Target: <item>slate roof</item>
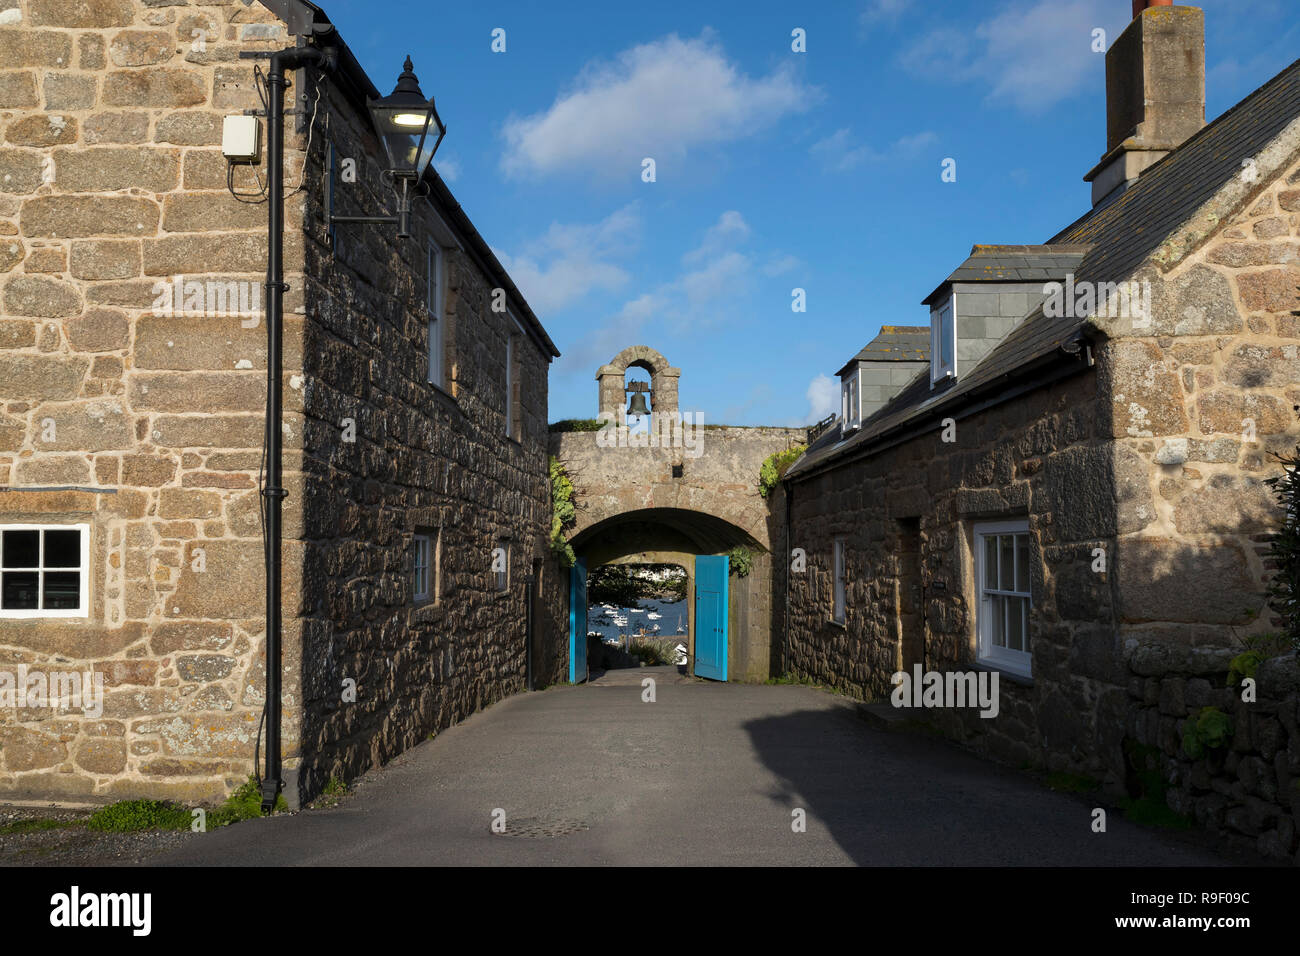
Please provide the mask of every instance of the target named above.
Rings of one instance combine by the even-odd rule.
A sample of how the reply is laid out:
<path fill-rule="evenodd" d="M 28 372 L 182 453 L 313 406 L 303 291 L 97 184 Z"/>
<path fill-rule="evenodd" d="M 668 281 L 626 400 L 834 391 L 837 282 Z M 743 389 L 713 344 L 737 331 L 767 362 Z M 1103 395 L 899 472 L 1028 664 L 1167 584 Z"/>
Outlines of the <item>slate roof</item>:
<path fill-rule="evenodd" d="M 929 360 L 930 330 L 928 326 L 882 326 L 880 333 L 836 373 L 841 376 L 852 366 L 861 361 L 914 362 Z"/>
<path fill-rule="evenodd" d="M 970 256 L 921 303 L 928 305 L 940 294 L 949 283 L 1006 282 L 1037 282 L 1060 281 L 1066 275 L 1075 271 L 1089 247 L 1083 244 L 1048 244 L 1044 245 L 974 245 Z"/>
<path fill-rule="evenodd" d="M 1089 247 L 1075 270 L 1076 282 L 1118 282 L 1126 279 L 1157 250 L 1161 243 L 1242 170 L 1242 159 L 1257 155 L 1292 122 L 1300 118 L 1300 63 L 1299 59 L 1150 168 L 1117 198 L 1095 207 L 1051 239 L 1048 244 L 1085 244 Z M 1083 336 L 1083 317 L 1046 318 L 1039 306 L 969 372 L 948 389 L 929 389 L 928 370 L 924 370 L 887 404 L 841 442 L 840 423 L 829 428 L 785 474 L 793 478 L 834 457 L 867 447 L 892 430 L 961 404 L 1012 375 L 1053 359 L 1078 361 L 1058 350 Z"/>

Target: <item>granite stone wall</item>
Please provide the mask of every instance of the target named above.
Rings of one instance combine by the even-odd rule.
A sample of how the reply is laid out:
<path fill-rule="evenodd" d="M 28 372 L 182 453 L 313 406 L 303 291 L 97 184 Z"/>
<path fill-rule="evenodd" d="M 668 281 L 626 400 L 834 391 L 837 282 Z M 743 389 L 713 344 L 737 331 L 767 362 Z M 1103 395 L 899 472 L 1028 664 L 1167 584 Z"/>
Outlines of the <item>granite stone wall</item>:
<path fill-rule="evenodd" d="M 0 711 L 0 797 L 97 802 L 124 797 L 217 800 L 251 774 L 264 691 L 263 558 L 258 486 L 266 395 L 266 326 L 261 312 L 266 263 L 266 205 L 256 202 L 266 166 L 235 166 L 230 184 L 220 147 L 222 116 L 262 107 L 244 50 L 273 50 L 290 44 L 283 25 L 258 3 L 131 0 L 0 0 L 0 369 L 0 522 L 89 525 L 89 613 L 55 620 L 0 619 L 0 667 L 100 672 L 106 689 L 102 715 L 51 708 Z M 357 108 L 325 80 L 308 151 L 307 111 L 286 121 L 284 461 L 284 746 L 291 801 L 311 796 L 331 775 L 350 778 L 523 684 L 525 579 L 542 558 L 542 610 L 557 615 L 556 575 L 546 563 L 546 357 L 515 327 L 515 439 L 505 435 L 507 315 L 489 310 L 490 273 L 421 199 L 415 214 L 416 238 L 401 243 L 380 226 L 349 226 L 335 254 L 326 246 L 319 205 L 326 136 L 359 159 L 358 191 L 345 199 L 373 214 L 390 211 L 377 179 L 377 145 L 359 131 Z M 435 233 L 447 247 L 446 334 L 448 389 L 442 393 L 425 382 L 425 250 Z M 413 606 L 412 536 L 440 529 L 442 592 L 436 605 Z M 315 75 L 302 73 L 290 93 L 290 108 L 314 105 Z M 491 549 L 509 543 L 509 586 L 496 591 Z M 355 441 L 342 441 L 343 418 L 355 419 Z M 356 681 L 355 702 L 343 702 L 344 678 Z M 534 650 L 554 657 L 544 630 Z"/>

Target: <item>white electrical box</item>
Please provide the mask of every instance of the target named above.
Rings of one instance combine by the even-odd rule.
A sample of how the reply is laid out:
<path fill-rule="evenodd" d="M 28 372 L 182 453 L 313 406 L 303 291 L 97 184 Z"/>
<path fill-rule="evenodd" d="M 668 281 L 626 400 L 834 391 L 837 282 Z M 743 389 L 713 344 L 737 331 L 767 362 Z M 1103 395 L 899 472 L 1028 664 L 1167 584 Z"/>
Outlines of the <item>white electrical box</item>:
<path fill-rule="evenodd" d="M 223 154 L 229 161 L 242 162 L 257 162 L 260 158 L 260 122 L 256 116 L 233 115 L 224 117 L 222 143 Z"/>

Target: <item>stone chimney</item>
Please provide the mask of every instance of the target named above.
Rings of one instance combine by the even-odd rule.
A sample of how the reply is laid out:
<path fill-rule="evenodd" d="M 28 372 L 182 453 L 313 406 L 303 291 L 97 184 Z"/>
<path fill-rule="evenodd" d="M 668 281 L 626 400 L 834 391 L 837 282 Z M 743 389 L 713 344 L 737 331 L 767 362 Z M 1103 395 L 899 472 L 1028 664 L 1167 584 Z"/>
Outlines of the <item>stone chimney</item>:
<path fill-rule="evenodd" d="M 1107 151 L 1098 164 L 1083 178 L 1092 184 L 1092 199 L 1094 206 L 1135 181 L 1141 173 L 1176 148 L 1205 125 L 1205 82 L 1204 15 L 1200 8 L 1173 5 L 1171 0 L 1133 0 L 1134 19 L 1106 53 Z"/>

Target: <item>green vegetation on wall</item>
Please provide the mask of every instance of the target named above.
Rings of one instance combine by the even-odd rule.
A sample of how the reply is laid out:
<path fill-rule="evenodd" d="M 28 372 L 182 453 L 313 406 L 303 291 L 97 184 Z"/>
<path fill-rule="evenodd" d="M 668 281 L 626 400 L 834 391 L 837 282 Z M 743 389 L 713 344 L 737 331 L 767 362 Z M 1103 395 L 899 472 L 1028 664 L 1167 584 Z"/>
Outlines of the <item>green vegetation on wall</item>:
<path fill-rule="evenodd" d="M 760 467 L 759 482 L 759 489 L 761 496 L 767 497 L 777 484 L 786 471 L 803 453 L 807 447 L 803 445 L 798 445 L 768 456 Z"/>
<path fill-rule="evenodd" d="M 1276 455 L 1276 459 L 1283 464 L 1284 473 L 1266 480 L 1282 510 L 1284 518 L 1270 545 L 1269 556 L 1275 565 L 1275 571 L 1268 589 L 1269 605 L 1282 618 L 1284 633 L 1293 648 L 1300 651 L 1300 552 L 1300 457 Z"/>
<path fill-rule="evenodd" d="M 738 545 L 730 550 L 727 554 L 729 558 L 729 572 L 743 578 L 751 572 L 753 561 L 753 551 L 746 546 Z"/>
<path fill-rule="evenodd" d="M 563 566 L 571 568 L 577 559 L 572 548 L 564 536 L 564 530 L 576 521 L 576 511 L 573 501 L 573 486 L 563 466 L 555 456 L 549 458 L 549 472 L 552 507 L 550 546 Z"/>

